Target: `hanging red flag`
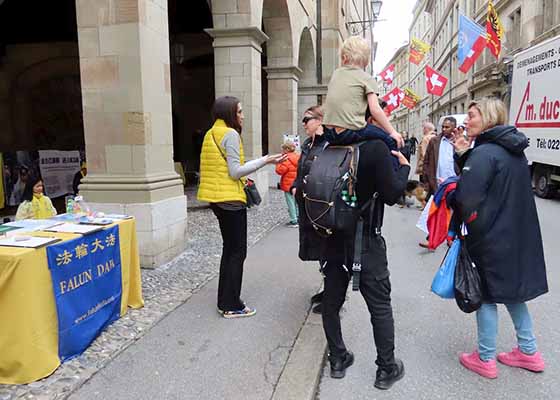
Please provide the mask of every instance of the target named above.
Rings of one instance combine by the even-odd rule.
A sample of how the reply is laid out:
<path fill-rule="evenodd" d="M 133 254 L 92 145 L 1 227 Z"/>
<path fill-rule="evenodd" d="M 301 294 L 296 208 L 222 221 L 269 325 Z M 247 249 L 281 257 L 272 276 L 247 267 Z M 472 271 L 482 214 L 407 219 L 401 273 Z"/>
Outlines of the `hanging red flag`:
<path fill-rule="evenodd" d="M 426 75 L 426 81 L 427 89 L 428 93 L 438 96 L 442 96 L 447 83 L 448 79 L 427 65 L 425 69 Z"/>
<path fill-rule="evenodd" d="M 400 106 L 401 102 L 404 97 L 404 94 L 400 88 L 396 87 L 395 88 L 383 97 L 382 98 L 387 104 L 386 108 L 385 109 L 387 112 L 389 114 Z"/>
<path fill-rule="evenodd" d="M 395 66 L 396 65 L 392 64 L 388 66 L 378 75 L 388 84 L 392 84 L 394 77 L 395 70 Z"/>
<path fill-rule="evenodd" d="M 488 10 L 486 26 L 487 36 L 487 45 L 489 48 L 491 53 L 498 59 L 501 52 L 501 40 L 504 34 L 504 30 L 498 15 L 491 0 L 489 0 L 488 6 Z"/>

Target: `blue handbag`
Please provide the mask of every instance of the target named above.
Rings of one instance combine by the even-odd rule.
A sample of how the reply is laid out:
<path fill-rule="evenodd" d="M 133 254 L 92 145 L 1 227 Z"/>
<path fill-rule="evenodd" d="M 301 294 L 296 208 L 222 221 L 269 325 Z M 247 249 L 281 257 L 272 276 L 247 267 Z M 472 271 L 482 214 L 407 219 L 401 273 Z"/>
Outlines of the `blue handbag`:
<path fill-rule="evenodd" d="M 455 299 L 454 286 L 454 281 L 455 271 L 461 247 L 461 240 L 457 238 L 454 239 L 443 260 L 441 265 L 433 279 L 431 287 L 431 291 L 437 295 L 445 299 Z"/>

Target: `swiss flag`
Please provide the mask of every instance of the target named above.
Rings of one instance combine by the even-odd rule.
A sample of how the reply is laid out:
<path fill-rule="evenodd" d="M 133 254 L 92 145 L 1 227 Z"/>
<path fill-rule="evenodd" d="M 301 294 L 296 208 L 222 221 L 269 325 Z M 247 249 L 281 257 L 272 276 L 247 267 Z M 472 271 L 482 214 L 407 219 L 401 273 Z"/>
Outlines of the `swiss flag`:
<path fill-rule="evenodd" d="M 404 92 L 400 89 L 400 88 L 396 87 L 394 89 L 383 97 L 382 98 L 387 104 L 386 108 L 385 109 L 388 114 L 397 109 L 400 105 L 402 100 L 405 96 Z"/>
<path fill-rule="evenodd" d="M 467 54 L 465 59 L 463 63 L 459 68 L 460 72 L 467 73 L 468 71 L 474 64 L 485 48 L 486 48 L 487 44 L 486 38 L 480 35 L 472 47 Z"/>
<path fill-rule="evenodd" d="M 428 93 L 438 96 L 442 96 L 446 85 L 448 81 L 448 79 L 430 67 L 426 65 L 426 79 L 427 89 Z"/>
<path fill-rule="evenodd" d="M 395 66 L 394 64 L 391 64 L 382 71 L 379 75 L 387 84 L 392 84 L 393 80 L 394 80 Z"/>

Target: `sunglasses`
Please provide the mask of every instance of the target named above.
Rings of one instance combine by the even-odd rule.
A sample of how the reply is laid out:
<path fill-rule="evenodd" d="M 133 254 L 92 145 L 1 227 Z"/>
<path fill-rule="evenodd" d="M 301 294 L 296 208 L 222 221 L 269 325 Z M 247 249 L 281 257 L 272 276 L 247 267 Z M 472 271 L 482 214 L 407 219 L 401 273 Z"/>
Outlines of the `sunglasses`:
<path fill-rule="evenodd" d="M 309 122 L 310 120 L 317 119 L 316 117 L 311 117 L 307 116 L 302 119 L 302 123 L 305 124 Z"/>

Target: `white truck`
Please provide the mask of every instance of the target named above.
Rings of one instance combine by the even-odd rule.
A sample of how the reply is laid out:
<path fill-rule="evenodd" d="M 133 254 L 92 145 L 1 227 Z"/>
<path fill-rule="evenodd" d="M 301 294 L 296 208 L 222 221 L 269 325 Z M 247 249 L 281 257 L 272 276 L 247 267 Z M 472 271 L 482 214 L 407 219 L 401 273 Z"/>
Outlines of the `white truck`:
<path fill-rule="evenodd" d="M 513 71 L 510 116 L 510 124 L 514 125 L 529 138 L 529 146 L 525 152 L 531 168 L 536 195 L 543 198 L 552 197 L 560 187 L 560 35 L 534 46 L 515 55 L 513 61 Z"/>

